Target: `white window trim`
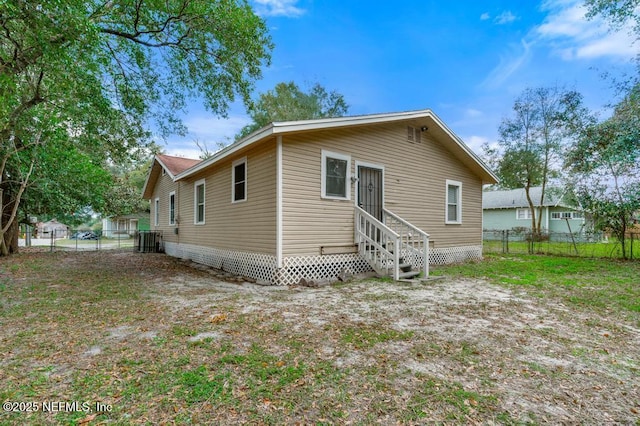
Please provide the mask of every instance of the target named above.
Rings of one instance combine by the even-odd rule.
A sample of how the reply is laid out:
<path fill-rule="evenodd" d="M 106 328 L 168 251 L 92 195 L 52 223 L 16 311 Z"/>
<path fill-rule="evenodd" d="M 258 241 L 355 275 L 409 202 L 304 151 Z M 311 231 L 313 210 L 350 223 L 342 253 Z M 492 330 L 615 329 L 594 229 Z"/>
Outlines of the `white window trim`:
<path fill-rule="evenodd" d="M 242 158 L 237 160 L 232 163 L 231 176 L 232 174 L 232 180 L 231 203 L 239 203 L 247 201 L 248 196 L 247 192 L 248 186 L 247 182 L 248 180 L 248 172 L 247 157 Z M 235 200 L 235 167 L 242 164 L 245 164 L 244 189 L 244 199 Z"/>
<path fill-rule="evenodd" d="M 169 194 L 168 212 L 169 224 L 170 225 L 175 225 L 176 223 L 176 204 L 175 199 L 176 201 L 175 195 L 175 191 L 171 191 Z M 173 196 L 173 219 L 172 221 L 171 213 L 172 207 L 171 202 Z"/>
<path fill-rule="evenodd" d="M 200 179 L 194 183 L 194 225 L 201 225 L 205 224 L 206 214 L 206 188 L 205 179 Z M 200 185 L 204 186 L 203 187 L 204 200 L 203 201 L 203 220 L 198 223 L 198 203 L 197 192 Z"/>
<path fill-rule="evenodd" d="M 527 207 L 523 207 L 521 208 L 516 208 L 515 214 L 516 216 L 516 220 L 529 220 L 529 222 L 532 218 L 532 216 L 531 209 Z M 527 211 L 527 213 L 524 218 L 520 218 L 518 212 L 520 211 L 523 210 Z"/>
<path fill-rule="evenodd" d="M 445 193 L 445 224 L 462 224 L 462 183 L 459 181 L 450 180 L 446 180 Z M 456 208 L 456 213 L 457 221 L 451 221 L 448 219 L 449 203 L 449 186 L 456 186 L 458 189 L 457 193 Z"/>
<path fill-rule="evenodd" d="M 351 200 L 351 157 L 348 155 L 322 150 L 321 169 L 321 198 L 335 200 Z M 347 167 L 345 181 L 346 188 L 344 197 L 335 196 L 326 194 L 326 158 L 333 158 L 347 161 Z"/>
<path fill-rule="evenodd" d="M 580 213 L 581 212 L 569 211 L 557 211 L 551 213 L 551 220 L 563 220 L 567 219 L 574 220 L 579 220 L 583 219 L 583 217 L 579 217 Z M 566 214 L 570 216 L 566 218 L 561 216 Z M 552 217 L 555 215 L 559 215 L 561 217 Z"/>
<path fill-rule="evenodd" d="M 159 210 L 160 200 L 159 198 L 155 198 L 154 203 L 154 224 L 155 226 L 159 226 Z"/>

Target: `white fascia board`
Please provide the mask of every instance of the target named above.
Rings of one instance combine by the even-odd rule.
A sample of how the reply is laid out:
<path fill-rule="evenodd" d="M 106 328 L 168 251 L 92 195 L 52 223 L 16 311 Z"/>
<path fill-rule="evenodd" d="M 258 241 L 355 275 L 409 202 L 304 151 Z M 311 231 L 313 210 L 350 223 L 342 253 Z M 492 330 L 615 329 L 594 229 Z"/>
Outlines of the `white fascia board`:
<path fill-rule="evenodd" d="M 168 169 L 160 160 L 157 155 L 154 155 L 154 160 L 151 165 L 147 174 L 144 185 L 143 186 L 141 194 L 144 200 L 144 195 L 146 192 L 153 169 L 154 162 L 158 162 L 163 169 L 168 173 L 171 178 L 175 181 L 175 179 Z"/>
<path fill-rule="evenodd" d="M 432 114 L 430 110 L 415 111 L 357 116 L 327 118 L 323 119 L 277 122 L 272 123 L 265 127 L 228 146 L 220 151 L 210 158 L 177 175 L 174 180 L 179 180 L 198 172 L 241 149 L 269 136 L 274 135 L 300 131 L 313 130 L 317 130 L 340 127 L 381 123 L 403 119 L 423 118 Z"/>
<path fill-rule="evenodd" d="M 319 130 L 362 125 L 377 124 L 402 120 L 407 120 L 431 117 L 459 147 L 489 175 L 498 183 L 498 177 L 490 170 L 478 156 L 429 109 L 424 110 L 342 117 L 308 120 L 277 122 L 272 123 L 221 150 L 212 157 L 175 176 L 174 181 L 180 180 L 204 169 L 241 149 L 270 136 L 302 131 Z"/>
<path fill-rule="evenodd" d="M 434 114 L 429 109 L 425 110 L 403 112 L 341 117 L 309 120 L 278 122 L 273 123 L 274 128 L 274 133 L 280 133 L 301 131 L 310 130 L 319 130 L 331 128 L 383 123 L 393 121 L 423 118 Z"/>
<path fill-rule="evenodd" d="M 244 148 L 273 134 L 273 124 L 269 125 L 226 147 L 219 151 L 210 158 L 201 162 L 190 168 L 178 174 L 174 179 L 174 181 L 182 179 L 198 172 Z"/>
<path fill-rule="evenodd" d="M 173 180 L 175 181 L 175 177 L 171 172 L 169 169 L 162 161 L 158 156 L 155 156 L 155 159 L 161 166 L 172 179 Z"/>
<path fill-rule="evenodd" d="M 483 170 L 497 182 L 499 182 L 499 179 L 488 167 L 465 143 L 434 113 L 430 112 L 430 114 L 433 119 L 451 138 L 458 146 L 464 150 L 467 155 L 468 155 L 480 165 Z"/>

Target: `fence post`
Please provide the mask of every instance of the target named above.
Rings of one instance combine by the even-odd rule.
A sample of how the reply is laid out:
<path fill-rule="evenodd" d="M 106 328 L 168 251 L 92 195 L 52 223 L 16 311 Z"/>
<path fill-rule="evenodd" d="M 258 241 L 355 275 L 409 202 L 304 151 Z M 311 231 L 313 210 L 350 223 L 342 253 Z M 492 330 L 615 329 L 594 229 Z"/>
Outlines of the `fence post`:
<path fill-rule="evenodd" d="M 55 241 L 54 240 L 54 232 L 52 232 L 50 238 L 50 252 L 53 252 L 54 250 Z"/>
<path fill-rule="evenodd" d="M 506 253 L 509 253 L 509 241 L 510 237 L 509 234 L 509 230 L 506 230 Z"/>

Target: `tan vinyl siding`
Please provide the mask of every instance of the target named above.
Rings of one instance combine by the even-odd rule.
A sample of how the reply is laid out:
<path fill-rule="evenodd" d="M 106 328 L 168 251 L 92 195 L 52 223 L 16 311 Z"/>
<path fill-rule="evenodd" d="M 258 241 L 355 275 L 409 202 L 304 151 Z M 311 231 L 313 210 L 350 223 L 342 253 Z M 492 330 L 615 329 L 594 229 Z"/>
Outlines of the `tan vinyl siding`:
<path fill-rule="evenodd" d="M 351 175 L 356 176 L 356 161 L 384 166 L 385 207 L 429 233 L 437 248 L 481 244 L 482 220 L 481 193 L 482 189 L 481 180 L 427 133 L 421 134 L 421 143 L 407 142 L 407 123 L 391 124 L 339 130 L 331 130 L 284 136 L 283 141 L 283 256 L 318 255 L 322 246 L 336 246 L 353 244 L 353 208 L 357 196 L 355 183 L 351 182 L 351 196 L 349 201 L 321 199 L 321 154 L 323 149 L 329 151 L 350 156 Z M 445 224 L 446 179 L 462 182 L 462 224 Z"/>
<path fill-rule="evenodd" d="M 173 182 L 172 178 L 167 174 L 164 175 L 160 172 L 155 183 L 154 190 L 150 200 L 151 209 L 150 218 L 151 218 L 150 229 L 157 231 L 162 231 L 164 241 L 175 241 L 173 230 L 175 226 L 169 224 L 169 195 L 172 191 L 176 191 L 176 217 L 178 214 L 178 184 Z M 159 222 L 156 226 L 155 219 L 155 201 L 157 197 L 159 200 Z M 156 162 L 153 166 L 161 168 Z"/>
<path fill-rule="evenodd" d="M 177 241 L 195 245 L 220 249 L 275 254 L 276 247 L 276 159 L 275 140 L 271 140 L 236 155 L 223 161 L 195 176 L 180 182 L 179 194 L 180 198 L 180 230 Z M 232 203 L 232 162 L 245 156 L 247 161 L 247 200 Z M 205 224 L 194 224 L 194 183 L 205 178 Z"/>

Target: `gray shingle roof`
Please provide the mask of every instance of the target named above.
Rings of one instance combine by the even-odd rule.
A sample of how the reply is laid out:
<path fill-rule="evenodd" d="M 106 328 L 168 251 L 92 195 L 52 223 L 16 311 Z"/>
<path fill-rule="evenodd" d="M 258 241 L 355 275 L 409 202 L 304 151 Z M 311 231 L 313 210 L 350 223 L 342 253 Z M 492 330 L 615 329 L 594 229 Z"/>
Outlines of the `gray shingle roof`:
<path fill-rule="evenodd" d="M 483 209 L 525 208 L 529 208 L 524 188 L 519 189 L 499 191 L 489 191 L 483 192 Z M 558 206 L 571 207 L 562 201 L 561 192 L 556 189 L 546 188 L 543 206 Z M 535 207 L 540 206 L 541 187 L 532 187 L 529 192 Z"/>

